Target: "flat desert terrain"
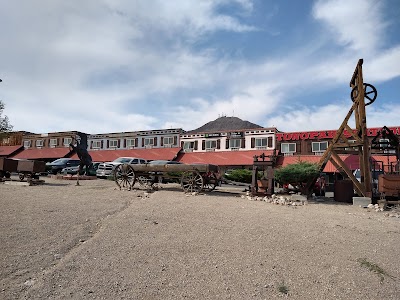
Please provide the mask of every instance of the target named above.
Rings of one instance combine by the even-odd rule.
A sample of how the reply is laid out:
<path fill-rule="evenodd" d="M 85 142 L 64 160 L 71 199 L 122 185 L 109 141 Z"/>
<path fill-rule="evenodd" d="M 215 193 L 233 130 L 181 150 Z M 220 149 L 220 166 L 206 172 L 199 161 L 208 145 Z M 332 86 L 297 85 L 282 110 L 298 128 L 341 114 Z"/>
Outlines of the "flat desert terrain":
<path fill-rule="evenodd" d="M 322 202 L 312 201 L 302 206 L 285 206 L 243 198 L 241 190 L 226 192 L 225 188 L 219 188 L 210 194 L 185 195 L 177 184 L 165 184 L 157 191 L 148 194 L 144 190 L 120 191 L 113 181 L 104 180 L 82 181 L 80 186 L 75 186 L 75 182 L 45 178 L 45 185 L 31 186 L 0 184 L 0 255 L 0 299 L 282 299 L 400 299 L 400 218 L 389 216 L 385 213 L 327 200 Z"/>

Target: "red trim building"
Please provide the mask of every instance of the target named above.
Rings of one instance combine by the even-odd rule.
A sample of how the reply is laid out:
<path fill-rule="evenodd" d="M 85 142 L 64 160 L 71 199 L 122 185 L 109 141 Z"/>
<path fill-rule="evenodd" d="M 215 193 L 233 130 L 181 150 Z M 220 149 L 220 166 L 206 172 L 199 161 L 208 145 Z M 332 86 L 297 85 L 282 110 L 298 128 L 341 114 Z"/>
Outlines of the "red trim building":
<path fill-rule="evenodd" d="M 210 152 L 193 152 L 189 153 L 181 152 L 177 159 L 179 161 L 183 163 L 190 164 L 194 164 L 198 163 L 205 164 L 213 164 L 218 165 L 224 167 L 247 168 L 253 166 L 254 157 L 255 155 L 259 156 L 263 153 L 266 155 L 272 155 L 273 151 L 271 150 L 249 150 L 245 151 L 232 151 Z"/>
<path fill-rule="evenodd" d="M 148 160 L 175 160 L 181 148 L 174 147 L 176 148 L 164 148 L 142 149 L 131 149 L 109 150 L 105 150 L 89 151 L 89 155 L 90 154 L 94 162 L 107 162 L 112 161 L 120 157 L 133 157 L 142 158 Z M 78 157 L 75 153 L 71 158 L 78 159 Z"/>
<path fill-rule="evenodd" d="M 336 130 L 321 131 L 284 132 L 276 133 L 276 144 L 278 156 L 277 163 L 277 167 L 284 166 L 300 161 L 305 161 L 314 163 L 318 163 L 325 151 L 336 134 Z M 394 164 L 397 160 L 396 156 L 392 152 L 383 150 L 372 152 L 371 159 L 375 168 L 383 169 L 390 172 L 390 166 Z M 348 168 L 353 171 L 360 168 L 359 164 L 358 149 L 353 147 L 347 147 L 345 153 L 339 155 Z M 341 178 L 340 171 L 329 161 L 323 171 L 327 176 L 327 185 L 332 184 L 337 178 Z M 369 128 L 367 134 L 371 142 L 379 134 L 382 128 Z M 389 128 L 399 139 L 400 133 L 400 127 L 391 127 Z M 350 144 L 353 142 L 352 135 L 345 129 L 343 135 L 348 138 Z M 357 133 L 355 129 L 353 133 Z M 386 142 L 382 140 L 382 143 Z"/>

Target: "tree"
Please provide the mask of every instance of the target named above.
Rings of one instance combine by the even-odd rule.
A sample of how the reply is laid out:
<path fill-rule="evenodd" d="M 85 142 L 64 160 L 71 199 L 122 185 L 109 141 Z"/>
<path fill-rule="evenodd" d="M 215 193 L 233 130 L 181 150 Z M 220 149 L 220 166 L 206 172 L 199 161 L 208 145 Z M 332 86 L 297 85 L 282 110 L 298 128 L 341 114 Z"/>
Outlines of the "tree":
<path fill-rule="evenodd" d="M 313 179 L 318 176 L 319 172 L 318 164 L 302 161 L 300 161 L 294 164 L 290 164 L 284 167 L 275 170 L 274 174 L 274 178 L 278 183 L 283 184 L 290 184 L 295 187 L 298 187 L 303 193 L 307 192 L 301 189 L 307 182 Z"/>
<path fill-rule="evenodd" d="M 9 122 L 9 120 L 7 116 L 2 116 L 3 111 L 5 107 L 5 106 L 1 100 L 0 101 L 0 138 L 2 138 L 7 137 L 9 133 L 12 129 L 13 127 Z"/>

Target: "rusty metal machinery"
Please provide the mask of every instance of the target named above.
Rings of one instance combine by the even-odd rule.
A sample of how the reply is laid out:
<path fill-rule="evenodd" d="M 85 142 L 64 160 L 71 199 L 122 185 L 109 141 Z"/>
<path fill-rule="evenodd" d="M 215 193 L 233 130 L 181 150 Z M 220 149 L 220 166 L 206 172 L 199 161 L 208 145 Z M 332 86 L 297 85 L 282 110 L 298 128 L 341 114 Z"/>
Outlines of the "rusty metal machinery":
<path fill-rule="evenodd" d="M 351 180 L 357 193 L 365 197 L 372 197 L 372 187 L 370 161 L 370 149 L 369 140 L 367 134 L 367 127 L 365 107 L 373 103 L 377 97 L 377 90 L 373 85 L 363 82 L 363 75 L 362 71 L 363 59 L 359 59 L 356 67 L 350 82 L 351 91 L 350 96 L 353 103 L 350 109 L 327 149 L 321 158 L 318 165 L 321 173 L 329 160 L 338 170 L 342 170 Z M 352 172 L 338 155 L 338 152 L 342 153 L 346 151 L 345 148 L 350 148 L 357 147 L 357 151 L 360 163 L 361 183 L 356 179 Z M 317 177 L 307 183 L 306 189 L 310 195 Z M 348 125 L 349 119 L 354 114 L 356 132 Z M 350 143 L 343 133 L 345 129 L 356 142 Z"/>
<path fill-rule="evenodd" d="M 376 136 L 372 139 L 371 144 L 371 150 L 380 155 L 388 155 L 386 156 L 392 155 L 396 156 L 396 160 L 400 160 L 400 144 L 399 140 L 395 134 L 388 127 L 384 126 L 382 129 L 377 132 Z"/>
<path fill-rule="evenodd" d="M 274 192 L 274 174 L 273 169 L 276 164 L 276 154 L 275 149 L 272 155 L 265 155 L 263 152 L 260 156 L 255 155 L 254 158 L 253 163 L 252 178 L 251 193 L 253 196 L 258 195 L 264 195 L 271 196 Z M 258 172 L 263 172 L 263 178 L 258 179 Z"/>

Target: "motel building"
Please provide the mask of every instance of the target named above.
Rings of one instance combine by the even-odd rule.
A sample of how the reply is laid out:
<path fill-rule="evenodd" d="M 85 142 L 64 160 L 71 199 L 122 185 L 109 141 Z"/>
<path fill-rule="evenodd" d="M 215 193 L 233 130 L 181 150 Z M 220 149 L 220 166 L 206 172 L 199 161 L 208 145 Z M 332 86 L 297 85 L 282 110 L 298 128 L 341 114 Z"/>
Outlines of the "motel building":
<path fill-rule="evenodd" d="M 181 128 L 110 133 L 88 134 L 77 131 L 56 132 L 39 134 L 23 131 L 15 132 L 0 141 L 0 157 L 7 157 L 17 159 L 41 160 L 46 162 L 65 157 L 77 159 L 77 155 L 70 149 L 69 145 L 72 141 L 72 136 L 78 137 L 82 140 L 87 140 L 89 154 L 94 162 L 104 162 L 111 161 L 119 157 L 135 157 L 149 160 L 173 160 L 188 164 L 214 164 L 219 166 L 222 174 L 231 169 L 252 169 L 255 157 L 265 156 L 266 161 L 273 160 L 273 167 L 277 168 L 301 161 L 318 163 L 330 143 L 336 134 L 336 130 L 305 131 L 297 132 L 281 132 L 273 127 L 268 128 L 234 117 L 223 116 L 196 129 L 186 132 Z M 371 160 L 386 171 L 390 171 L 390 166 L 396 163 L 398 159 L 393 150 L 371 150 Z M 359 160 L 356 147 L 348 147 L 344 153 L 337 152 L 341 158 L 352 171 L 359 169 Z M 329 160 L 323 171 L 325 175 L 327 184 L 327 191 L 332 191 L 334 181 L 343 178 L 341 172 Z M 383 128 L 368 128 L 368 136 L 371 141 L 378 137 Z M 396 137 L 400 140 L 400 127 L 389 127 Z M 350 145 L 353 141 L 350 133 L 344 130 L 344 135 L 348 138 Z M 383 143 L 388 142 L 384 137 L 377 140 Z"/>
<path fill-rule="evenodd" d="M 177 156 L 181 149 L 180 146 L 180 136 L 184 131 L 178 127 L 174 129 L 166 129 L 126 132 L 90 134 L 88 137 L 88 151 L 91 156 L 93 161 L 102 162 L 112 161 L 120 157 L 130 157 L 141 158 L 149 161 L 154 160 L 176 160 Z M 78 158 L 75 154 L 74 158 Z"/>
<path fill-rule="evenodd" d="M 287 132 L 280 132 L 276 133 L 277 163 L 277 167 L 281 167 L 301 161 L 305 161 L 315 163 L 319 163 L 321 157 L 336 134 L 337 130 L 323 130 L 319 131 Z M 398 161 L 393 150 L 371 150 L 371 159 L 375 166 L 382 168 L 386 171 L 390 171 L 390 166 L 392 166 Z M 342 160 L 350 170 L 354 171 L 360 168 L 358 152 L 356 147 L 348 147 L 342 154 L 336 150 Z M 327 184 L 327 191 L 333 191 L 333 184 L 335 180 L 342 179 L 341 170 L 338 170 L 329 160 L 323 171 Z M 371 145 L 371 141 L 380 134 L 382 128 L 369 128 L 367 134 Z M 389 128 L 400 140 L 400 127 L 389 127 Z M 350 133 L 345 130 L 343 134 L 348 139 L 350 144 L 355 142 Z M 390 140 L 379 137 L 378 141 L 384 145 Z"/>
<path fill-rule="evenodd" d="M 39 160 L 47 162 L 53 161 L 59 158 L 70 158 L 75 153 L 70 149 L 69 145 L 72 141 L 72 137 L 78 137 L 81 139 L 86 139 L 88 134 L 77 131 L 67 131 L 65 132 L 56 132 L 39 134 L 28 132 L 23 132 L 21 139 L 21 150 L 9 156 L 10 158 L 17 159 Z M 10 137 L 14 137 L 17 133 L 13 133 Z"/>
<path fill-rule="evenodd" d="M 20 159 L 39 160 L 47 162 L 53 161 L 59 158 L 69 158 L 78 159 L 77 155 L 69 146 L 73 141 L 72 137 L 76 137 L 81 141 L 87 141 L 88 147 L 88 151 L 94 162 L 105 162 L 112 161 L 119 157 L 132 157 L 143 158 L 147 160 L 172 160 L 176 159 L 180 150 L 180 136 L 184 130 L 180 129 L 163 129 L 161 130 L 155 130 L 128 132 L 113 133 L 91 134 L 75 131 L 44 133 L 40 134 L 28 132 L 13 132 L 10 136 L 3 140 L 0 146 L 0 157 L 6 157 L 16 159 Z"/>
<path fill-rule="evenodd" d="M 179 161 L 188 164 L 212 164 L 219 165 L 222 174 L 231 169 L 251 169 L 254 161 L 254 156 L 260 156 L 262 153 L 268 156 L 273 154 L 276 142 L 275 135 L 277 131 L 276 128 L 266 128 L 248 121 L 244 121 L 236 117 L 229 117 L 223 116 L 200 127 L 194 130 L 186 132 L 181 135 L 181 151 L 177 159 Z"/>

